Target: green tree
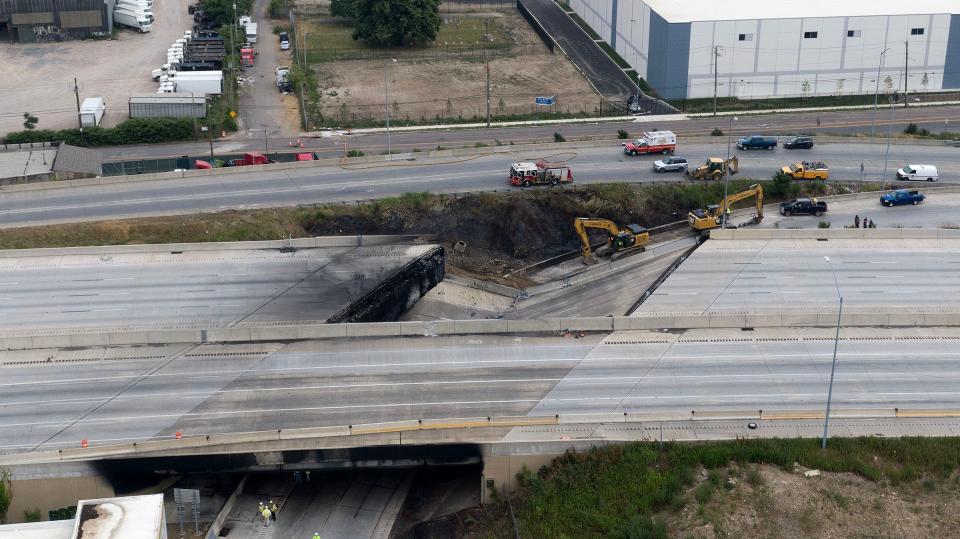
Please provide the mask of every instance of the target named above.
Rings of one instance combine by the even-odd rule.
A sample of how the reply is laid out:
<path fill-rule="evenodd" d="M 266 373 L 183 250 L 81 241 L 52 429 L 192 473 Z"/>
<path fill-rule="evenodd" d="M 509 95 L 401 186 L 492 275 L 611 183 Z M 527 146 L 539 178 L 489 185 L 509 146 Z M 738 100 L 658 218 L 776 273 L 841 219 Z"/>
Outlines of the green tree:
<path fill-rule="evenodd" d="M 23 125 L 25 129 L 30 130 L 34 129 L 38 121 L 37 117 L 26 111 L 23 115 L 24 120 Z"/>
<path fill-rule="evenodd" d="M 330 9 L 331 15 L 344 18 L 353 19 L 356 13 L 355 0 L 331 0 Z"/>
<path fill-rule="evenodd" d="M 770 194 L 775 197 L 783 197 L 790 191 L 791 187 L 792 179 L 789 175 L 779 171 L 772 177 L 772 181 L 768 189 Z"/>
<path fill-rule="evenodd" d="M 252 0 L 202 0 L 202 7 L 205 14 L 215 26 L 220 26 L 234 24 L 238 23 L 233 14 L 242 15 L 250 12 L 252 5 Z M 232 7 L 236 3 L 236 11 Z"/>
<path fill-rule="evenodd" d="M 12 484 L 10 480 L 10 474 L 8 470 L 4 469 L 0 469 L 0 524 L 6 523 L 7 517 L 7 512 L 11 503 L 13 495 L 12 490 Z"/>
<path fill-rule="evenodd" d="M 353 38 L 374 44 L 395 46 L 402 45 L 414 45 L 436 40 L 441 22 L 439 11 L 440 0 L 355 0 L 355 18 Z"/>

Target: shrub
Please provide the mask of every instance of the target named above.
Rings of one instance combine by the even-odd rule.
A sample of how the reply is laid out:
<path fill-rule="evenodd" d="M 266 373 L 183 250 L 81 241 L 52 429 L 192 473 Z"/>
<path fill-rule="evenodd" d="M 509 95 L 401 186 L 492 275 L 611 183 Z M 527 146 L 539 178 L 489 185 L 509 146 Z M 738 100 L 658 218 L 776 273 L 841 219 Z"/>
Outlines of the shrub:
<path fill-rule="evenodd" d="M 184 118 L 132 118 L 113 128 L 91 127 L 83 129 L 82 137 L 79 129 L 48 130 L 29 130 L 9 133 L 3 140 L 8 144 L 61 141 L 71 145 L 92 147 L 131 144 L 156 143 L 179 141 L 193 139 L 195 135 L 193 120 Z"/>
<path fill-rule="evenodd" d="M 722 130 L 718 128 L 714 128 L 709 135 L 714 136 L 723 136 L 724 134 Z"/>
<path fill-rule="evenodd" d="M 40 508 L 36 508 L 28 510 L 24 509 L 24 520 L 29 523 L 40 522 L 42 521 L 42 514 Z"/>
<path fill-rule="evenodd" d="M 913 135 L 918 133 L 918 128 L 917 124 L 913 123 L 909 123 L 907 127 L 903 130 L 904 134 Z"/>
<path fill-rule="evenodd" d="M 629 139 L 630 137 L 628 132 L 622 129 L 621 129 L 619 130 L 618 131 L 618 139 Z"/>
<path fill-rule="evenodd" d="M 831 225 L 829 221 L 819 221 L 818 226 L 818 228 L 822 229 L 826 229 L 830 228 Z"/>
<path fill-rule="evenodd" d="M 361 157 L 365 155 L 363 151 L 359 150 L 349 150 L 347 153 L 347 157 Z"/>
<path fill-rule="evenodd" d="M 566 142 L 566 141 L 565 137 L 558 132 L 555 132 L 553 136 L 555 142 Z"/>

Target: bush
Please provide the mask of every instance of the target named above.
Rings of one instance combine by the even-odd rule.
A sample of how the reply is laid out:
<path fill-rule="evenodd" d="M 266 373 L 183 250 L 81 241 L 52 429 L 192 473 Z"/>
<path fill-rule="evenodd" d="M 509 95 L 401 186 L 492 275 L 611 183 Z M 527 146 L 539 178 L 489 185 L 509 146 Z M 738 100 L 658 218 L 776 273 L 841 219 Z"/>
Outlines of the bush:
<path fill-rule="evenodd" d="M 791 189 L 792 178 L 781 171 L 777 173 L 772 177 L 772 181 L 768 189 L 769 190 L 769 194 L 775 197 L 784 197 Z"/>
<path fill-rule="evenodd" d="M 619 130 L 618 131 L 618 139 L 629 139 L 630 137 L 628 132 L 622 129 L 621 129 Z"/>
<path fill-rule="evenodd" d="M 365 155 L 363 151 L 359 150 L 349 150 L 347 153 L 347 157 L 361 157 Z"/>
<path fill-rule="evenodd" d="M 24 520 L 29 523 L 42 522 L 42 514 L 40 508 L 36 508 L 32 509 L 23 511 L 24 515 Z"/>
<path fill-rule="evenodd" d="M 722 130 L 718 128 L 714 128 L 709 135 L 714 136 L 723 136 L 724 134 Z"/>
<path fill-rule="evenodd" d="M 566 142 L 566 141 L 565 137 L 558 132 L 555 132 L 553 136 L 554 138 L 554 142 Z"/>
<path fill-rule="evenodd" d="M 914 123 L 909 123 L 907 127 L 903 130 L 904 134 L 913 135 L 918 133 L 918 126 Z"/>
<path fill-rule="evenodd" d="M 29 130 L 9 133 L 3 141 L 8 144 L 61 141 L 71 145 L 92 147 L 131 144 L 156 143 L 188 140 L 195 137 L 193 120 L 182 118 L 132 118 L 113 128 L 90 127 L 83 130 L 82 139 L 80 129 L 46 130 Z"/>
<path fill-rule="evenodd" d="M 829 221 L 819 221 L 818 226 L 818 228 L 823 229 L 829 229 L 831 225 Z"/>

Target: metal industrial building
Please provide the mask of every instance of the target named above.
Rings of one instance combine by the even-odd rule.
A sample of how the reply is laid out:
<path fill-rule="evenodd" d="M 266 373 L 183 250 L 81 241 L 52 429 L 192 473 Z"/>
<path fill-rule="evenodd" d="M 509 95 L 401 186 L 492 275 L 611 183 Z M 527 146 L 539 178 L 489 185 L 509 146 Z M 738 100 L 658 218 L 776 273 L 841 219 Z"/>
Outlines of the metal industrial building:
<path fill-rule="evenodd" d="M 112 12 L 114 0 L 26 0 L 0 0 L 0 39 L 5 41 L 28 42 L 60 40 L 66 37 L 82 37 L 89 34 L 102 33 L 110 33 L 112 25 Z"/>
<path fill-rule="evenodd" d="M 821 0 L 745 0 L 734 2 L 708 0 L 568 0 L 570 7 L 582 18 L 652 85 L 660 95 L 669 99 L 713 97 L 715 89 L 719 97 L 751 98 L 826 95 L 873 94 L 879 81 L 879 92 L 921 92 L 960 88 L 960 0 L 881 0 L 859 1 Z"/>

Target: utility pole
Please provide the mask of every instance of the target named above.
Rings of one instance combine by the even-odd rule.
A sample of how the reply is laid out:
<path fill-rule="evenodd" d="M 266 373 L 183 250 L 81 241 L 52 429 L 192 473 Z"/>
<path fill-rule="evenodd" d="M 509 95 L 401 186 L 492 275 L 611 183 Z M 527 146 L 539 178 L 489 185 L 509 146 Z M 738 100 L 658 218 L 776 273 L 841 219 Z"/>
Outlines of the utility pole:
<path fill-rule="evenodd" d="M 713 107 L 713 116 L 717 116 L 717 105 L 718 101 L 717 99 L 718 77 L 718 61 L 720 54 L 720 46 L 715 44 L 713 53 L 714 67 L 714 84 Z"/>
<path fill-rule="evenodd" d="M 875 94 L 873 106 L 873 111 L 871 127 L 871 136 L 873 136 L 875 131 L 876 116 L 878 104 L 878 99 L 879 85 L 884 58 L 885 53 L 891 49 L 887 48 L 880 53 L 880 61 L 878 65 L 878 69 L 876 83 Z"/>
<path fill-rule="evenodd" d="M 907 107 L 908 105 L 908 75 L 909 53 L 908 54 L 909 46 L 909 40 L 905 40 L 905 59 L 904 82 L 904 106 Z"/>
<path fill-rule="evenodd" d="M 78 79 L 74 78 L 74 90 L 76 99 L 78 120 L 80 135 L 80 139 L 82 145 L 84 141 L 83 134 L 83 127 L 80 107 L 79 92 L 77 80 Z"/>
<path fill-rule="evenodd" d="M 490 106 L 491 98 L 490 91 L 491 93 L 490 80 L 490 71 L 489 60 L 486 56 L 486 50 L 484 53 L 485 60 L 486 82 L 486 126 L 489 128 L 491 124 L 491 119 Z"/>

